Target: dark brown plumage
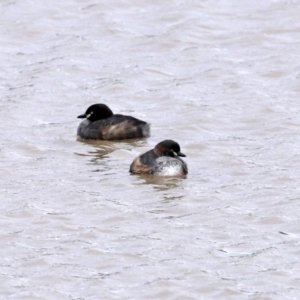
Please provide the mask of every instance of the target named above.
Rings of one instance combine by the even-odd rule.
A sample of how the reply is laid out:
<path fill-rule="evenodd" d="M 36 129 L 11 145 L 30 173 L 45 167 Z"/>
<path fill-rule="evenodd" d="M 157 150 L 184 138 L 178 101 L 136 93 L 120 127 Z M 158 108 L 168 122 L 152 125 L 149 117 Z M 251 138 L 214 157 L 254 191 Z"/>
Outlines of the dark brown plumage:
<path fill-rule="evenodd" d="M 187 164 L 178 156 L 184 157 L 186 155 L 180 152 L 180 147 L 178 143 L 172 140 L 164 140 L 155 146 L 155 148 L 145 153 L 134 159 L 130 167 L 130 172 L 134 174 L 147 174 L 167 176 L 175 176 L 186 175 L 188 172 Z"/>
<path fill-rule="evenodd" d="M 117 140 L 137 138 L 144 138 L 150 136 L 150 125 L 143 121 L 130 116 L 123 115 L 119 114 L 114 114 L 108 106 L 104 104 L 95 104 L 90 106 L 84 114 L 78 116 L 78 118 L 86 118 L 86 120 L 82 121 L 79 126 L 77 131 L 77 135 L 84 139 L 113 140 Z"/>

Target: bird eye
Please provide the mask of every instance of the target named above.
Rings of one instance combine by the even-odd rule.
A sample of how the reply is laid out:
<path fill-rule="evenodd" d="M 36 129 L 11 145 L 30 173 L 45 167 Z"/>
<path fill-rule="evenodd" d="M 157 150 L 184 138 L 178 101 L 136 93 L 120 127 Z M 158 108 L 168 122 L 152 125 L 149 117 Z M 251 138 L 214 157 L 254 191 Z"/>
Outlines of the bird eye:
<path fill-rule="evenodd" d="M 171 151 L 176 158 L 177 154 L 177 153 L 172 149 Z"/>
<path fill-rule="evenodd" d="M 88 118 L 93 114 L 93 111 L 92 111 L 85 117 Z"/>

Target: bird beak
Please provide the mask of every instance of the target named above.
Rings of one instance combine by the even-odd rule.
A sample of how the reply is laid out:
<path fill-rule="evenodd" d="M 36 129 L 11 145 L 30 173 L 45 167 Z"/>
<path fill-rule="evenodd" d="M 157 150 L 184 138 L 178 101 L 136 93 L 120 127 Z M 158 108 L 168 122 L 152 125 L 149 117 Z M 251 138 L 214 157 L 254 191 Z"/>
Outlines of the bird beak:
<path fill-rule="evenodd" d="M 86 114 L 85 113 L 80 115 L 76 118 L 87 118 Z"/>

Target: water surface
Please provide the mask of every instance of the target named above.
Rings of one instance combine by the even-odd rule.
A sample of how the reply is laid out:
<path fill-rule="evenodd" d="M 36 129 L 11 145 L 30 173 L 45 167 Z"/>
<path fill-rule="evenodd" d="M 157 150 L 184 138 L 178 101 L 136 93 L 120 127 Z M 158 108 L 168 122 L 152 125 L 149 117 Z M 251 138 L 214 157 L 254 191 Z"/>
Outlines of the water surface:
<path fill-rule="evenodd" d="M 267 299 L 298 299 L 300 291 L 299 240 L 300 199 L 299 194 L 300 137 L 299 133 L 300 89 L 299 69 L 300 53 L 300 4 L 296 1 L 194 1 L 190 0 L 136 1 L 123 0 L 105 1 L 78 0 L 52 1 L 51 5 L 40 1 L 2 0 L 0 21 L 1 135 L 1 226 L 0 292 L 3 299 Z M 149 139 L 117 142 L 85 142 L 76 138 L 76 130 L 80 120 L 75 117 L 84 112 L 89 105 L 98 102 L 106 103 L 114 112 L 132 115 L 152 123 L 152 135 Z M 128 171 L 130 164 L 135 157 L 166 138 L 179 141 L 189 167 L 187 179 L 131 176 Z"/>

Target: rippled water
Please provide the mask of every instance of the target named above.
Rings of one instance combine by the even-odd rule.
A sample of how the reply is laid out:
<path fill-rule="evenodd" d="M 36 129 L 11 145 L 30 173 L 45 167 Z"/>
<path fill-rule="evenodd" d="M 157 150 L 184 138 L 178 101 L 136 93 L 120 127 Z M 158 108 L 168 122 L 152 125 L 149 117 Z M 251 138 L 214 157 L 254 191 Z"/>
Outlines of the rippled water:
<path fill-rule="evenodd" d="M 76 0 L 55 1 L 2 0 L 0 21 L 1 135 L 1 223 L 0 294 L 3 299 L 277 299 L 298 299 L 300 292 L 299 238 L 300 200 L 299 192 L 300 156 L 300 80 L 299 76 L 300 42 L 300 3 L 296 1 L 239 1 L 147 0 L 143 1 L 115 0 L 106 1 Z M 84 142 L 76 139 L 76 130 L 80 120 L 76 119 L 91 103 L 107 103 L 114 112 L 132 115 L 152 123 L 152 136 L 147 140 L 115 142 Z M 187 179 L 139 177 L 128 174 L 129 165 L 136 156 L 166 138 L 179 141 L 189 167 Z"/>

